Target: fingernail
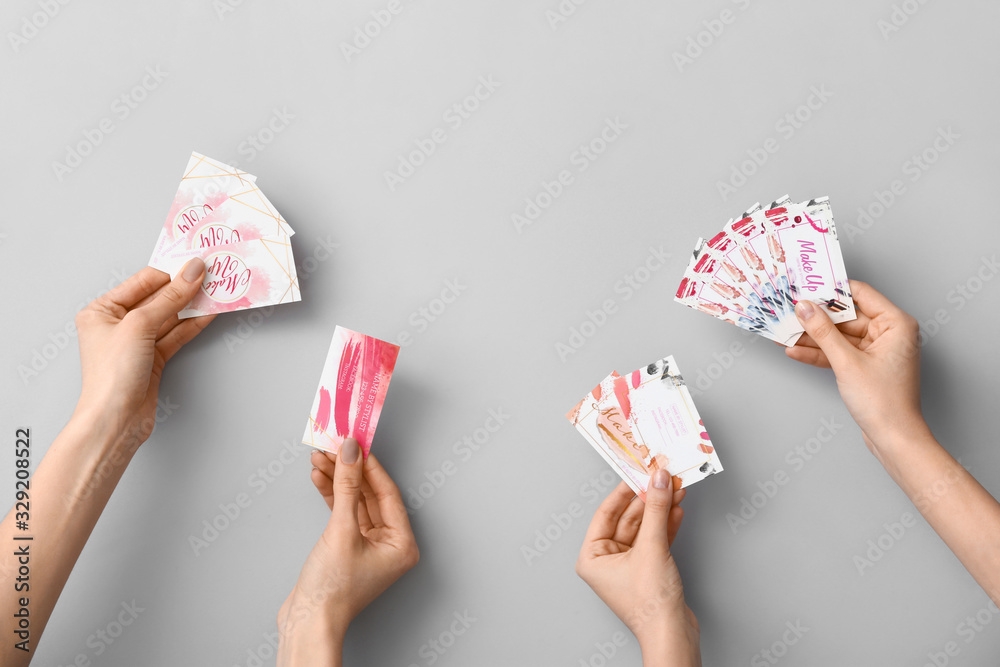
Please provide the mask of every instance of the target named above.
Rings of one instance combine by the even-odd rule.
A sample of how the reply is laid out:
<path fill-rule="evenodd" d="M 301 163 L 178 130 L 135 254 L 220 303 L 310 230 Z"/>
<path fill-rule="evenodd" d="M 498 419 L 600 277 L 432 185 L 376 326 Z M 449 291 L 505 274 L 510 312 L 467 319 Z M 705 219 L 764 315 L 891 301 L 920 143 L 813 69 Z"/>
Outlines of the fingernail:
<path fill-rule="evenodd" d="M 203 260 L 199 258 L 194 258 L 187 263 L 182 273 L 182 278 L 188 282 L 193 282 L 201 276 L 205 268 L 205 265 Z"/>
<path fill-rule="evenodd" d="M 808 301 L 799 301 L 795 308 L 795 313 L 798 319 L 802 322 L 808 321 L 815 313 L 815 305 Z"/>
<path fill-rule="evenodd" d="M 655 472 L 653 478 L 653 484 L 654 488 L 659 489 L 663 489 L 667 488 L 669 477 L 667 471 L 661 469 Z"/>
<path fill-rule="evenodd" d="M 339 459 L 344 463 L 349 465 L 353 464 L 357 461 L 360 450 L 357 440 L 353 438 L 346 438 L 339 451 Z"/>

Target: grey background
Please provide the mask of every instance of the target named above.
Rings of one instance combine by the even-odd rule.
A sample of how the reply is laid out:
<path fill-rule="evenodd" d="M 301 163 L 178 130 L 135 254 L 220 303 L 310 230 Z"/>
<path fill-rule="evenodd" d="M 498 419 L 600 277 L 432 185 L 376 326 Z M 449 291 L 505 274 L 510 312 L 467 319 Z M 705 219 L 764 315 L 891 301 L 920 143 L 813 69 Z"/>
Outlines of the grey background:
<path fill-rule="evenodd" d="M 967 642 L 957 626 L 988 600 L 922 519 L 862 575 L 854 561 L 912 506 L 865 449 L 828 373 L 792 363 L 776 348 L 670 301 L 692 243 L 759 199 L 830 195 L 842 234 L 898 178 L 907 190 L 865 233 L 843 244 L 850 276 L 870 281 L 923 321 L 942 308 L 950 319 L 924 348 L 924 405 L 935 432 L 993 493 L 1000 491 L 1000 457 L 995 446 L 998 281 L 984 282 L 971 302 L 954 296 L 1000 245 L 992 194 L 997 178 L 997 2 L 928 3 L 885 40 L 878 24 L 894 12 L 889 0 L 812 3 L 770 0 L 698 3 L 590 0 L 553 30 L 546 16 L 558 2 L 403 0 L 403 11 L 350 63 L 339 49 L 386 2 L 283 3 L 246 0 L 222 14 L 218 3 L 70 2 L 16 51 L 8 37 L 41 9 L 35 1 L 15 0 L 3 4 L 0 262 L 5 296 L 2 433 L 12 442 L 15 425 L 32 427 L 36 463 L 71 413 L 80 384 L 75 340 L 59 337 L 81 303 L 145 265 L 191 149 L 248 169 L 298 232 L 292 243 L 300 267 L 328 237 L 338 248 L 302 278 L 303 302 L 277 308 L 263 324 L 246 313 L 223 316 L 169 366 L 162 389 L 167 415 L 136 457 L 89 542 L 48 627 L 36 664 L 63 666 L 82 653 L 103 665 L 248 665 L 266 636 L 328 514 L 309 481 L 308 451 L 278 457 L 301 434 L 335 324 L 392 340 L 409 330 L 376 439 L 376 450 L 405 493 L 450 459 L 458 470 L 412 517 L 422 563 L 360 616 L 348 636 L 348 664 L 431 665 L 421 647 L 466 609 L 476 620 L 435 665 L 598 665 L 596 646 L 625 628 L 572 571 L 594 503 L 584 486 L 605 466 L 561 415 L 612 368 L 624 372 L 673 353 L 690 384 L 727 471 L 691 488 L 675 549 L 689 603 L 701 620 L 705 665 L 748 665 L 795 621 L 810 629 L 781 659 L 781 665 L 921 665 L 951 640 L 961 648 L 952 665 L 994 665 L 1000 646 L 997 620 Z M 609 119 L 620 118 L 629 128 L 532 226 L 518 233 L 510 220 Z M 502 85 L 395 193 L 382 175 L 437 126 L 446 108 L 473 92 L 481 75 Z M 716 185 L 771 136 L 781 148 L 725 202 Z M 52 167 L 106 116 L 116 129 L 61 182 Z M 791 480 L 735 533 L 725 518 L 780 469 Z M 188 541 L 241 492 L 253 503 L 197 556 Z M 482 425 L 490 408 L 509 412 L 510 420 L 467 462 L 456 455 L 452 444 Z M 99 658 L 87 639 L 133 600 L 145 611 Z M 681 72 L 672 57 L 727 7 L 735 20 Z M 586 512 L 529 565 L 521 551 L 575 501 Z M 618 310 L 565 362 L 555 350 L 607 298 Z M 643 263 L 652 245 L 672 256 L 628 301 L 614 286 Z M 914 183 L 904 165 L 949 127 L 961 137 Z M 831 418 L 846 425 L 799 471 L 785 458 Z M 833 94 L 790 139 L 778 133 L 777 121 L 807 101 L 814 85 Z M 424 332 L 410 317 L 437 297 L 450 278 L 467 288 Z M 148 65 L 168 75 L 124 120 L 111 105 L 141 82 Z M 266 127 L 276 107 L 295 116 L 253 159 L 241 142 Z M 4 498 L 11 502 L 13 455 L 4 445 L 0 468 Z M 607 664 L 639 664 L 639 649 L 632 637 Z M 49 356 L 37 377 L 20 378 L 36 353 Z M 261 490 L 253 475 L 269 465 L 280 472 Z M 744 352 L 722 369 L 733 342 Z"/>

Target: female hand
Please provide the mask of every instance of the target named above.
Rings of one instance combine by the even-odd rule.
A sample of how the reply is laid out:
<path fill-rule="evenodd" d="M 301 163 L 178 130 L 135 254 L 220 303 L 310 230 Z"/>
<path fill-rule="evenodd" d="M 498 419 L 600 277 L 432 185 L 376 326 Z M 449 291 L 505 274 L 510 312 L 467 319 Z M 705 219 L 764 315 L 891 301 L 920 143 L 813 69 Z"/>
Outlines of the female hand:
<path fill-rule="evenodd" d="M 683 489 L 675 491 L 667 472 L 659 469 L 654 475 L 647 491 L 645 503 L 623 482 L 602 502 L 589 526 L 576 566 L 577 573 L 629 628 L 640 642 L 646 667 L 656 664 L 685 665 L 700 665 L 698 622 L 685 603 L 681 578 L 669 549 L 683 519 L 683 511 L 679 505 L 686 493 Z"/>
<path fill-rule="evenodd" d="M 137 273 L 120 285 L 92 302 L 76 315 L 81 358 L 82 390 L 77 412 L 98 419 L 120 433 L 127 433 L 136 447 L 149 437 L 154 424 L 160 379 L 165 363 L 213 320 L 215 315 L 181 320 L 177 315 L 191 300 L 201 286 L 205 271 L 204 261 L 196 258 L 189 261 L 173 280 L 164 272 L 148 267 Z"/>
<path fill-rule="evenodd" d="M 83 389 L 75 414 L 49 447 L 30 480 L 32 508 L 31 609 L 31 632 L 37 645 L 71 571 L 134 452 L 153 430 L 160 377 L 166 362 L 213 319 L 209 317 L 180 321 L 177 316 L 200 288 L 205 270 L 201 259 L 191 261 L 173 281 L 164 273 L 148 267 L 90 304 L 76 316 L 81 356 Z M 24 566 L 13 548 L 0 555 L 0 585 L 13 587 L 14 575 Z M 15 649 L 13 641 L 0 645 L 0 665 L 26 665 L 34 653 Z M 0 606 L 0 630 L 6 636 L 13 636 L 18 601 L 11 597 Z M 0 539 L 9 545 L 18 533 L 15 507 L 0 524 Z"/>
<path fill-rule="evenodd" d="M 787 357 L 819 367 L 833 368 L 840 393 L 849 411 L 864 433 L 866 443 L 872 451 L 879 440 L 888 440 L 895 435 L 926 431 L 921 409 L 919 381 L 920 367 L 919 327 L 917 321 L 868 284 L 852 280 L 850 284 L 857 309 L 857 320 L 834 325 L 822 309 L 807 301 L 800 301 L 796 307 L 796 314 L 806 332 L 794 347 L 786 348 Z"/>
<path fill-rule="evenodd" d="M 339 664 L 339 653 L 348 624 L 365 607 L 419 561 L 419 553 L 400 491 L 373 454 L 362 460 L 357 440 L 348 437 L 336 456 L 314 451 L 312 481 L 331 509 L 330 521 L 306 561 L 296 585 L 279 612 L 278 624 L 283 646 L 279 653 L 279 664 Z"/>
<path fill-rule="evenodd" d="M 859 319 L 834 326 L 822 309 L 801 301 L 795 311 L 808 334 L 785 353 L 791 358 L 820 367 L 833 368 L 842 399 L 863 432 L 867 446 L 968 571 L 995 602 L 1000 601 L 1000 504 L 936 439 L 922 416 L 920 401 L 920 342 L 918 322 L 866 283 L 850 281 Z"/>

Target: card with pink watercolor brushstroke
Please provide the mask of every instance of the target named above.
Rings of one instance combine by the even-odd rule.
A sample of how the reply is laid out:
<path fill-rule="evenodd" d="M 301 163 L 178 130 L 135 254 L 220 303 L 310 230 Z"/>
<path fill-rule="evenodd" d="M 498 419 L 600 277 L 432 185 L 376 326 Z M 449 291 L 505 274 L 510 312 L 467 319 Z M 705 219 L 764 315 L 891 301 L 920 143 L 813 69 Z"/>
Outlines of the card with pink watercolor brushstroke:
<path fill-rule="evenodd" d="M 202 289 L 179 315 L 180 319 L 300 301 L 301 297 L 290 238 L 294 232 L 256 185 L 256 177 L 241 170 L 195 152 L 191 155 L 149 263 L 153 267 L 175 276 L 189 259 L 200 257 L 206 262 L 206 275 Z"/>
<path fill-rule="evenodd" d="M 271 237 L 177 253 L 170 268 L 172 278 L 192 257 L 201 257 L 206 263 L 206 276 L 201 288 L 189 304 L 178 314 L 181 319 L 301 301 L 296 269 L 288 237 Z"/>
<path fill-rule="evenodd" d="M 302 440 L 304 444 L 336 454 L 345 438 L 354 436 L 366 458 L 369 452 L 399 351 L 399 346 L 338 326 L 335 330 Z"/>
<path fill-rule="evenodd" d="M 614 402 L 615 385 L 622 377 L 614 370 L 597 385 L 566 414 L 567 419 L 593 448 L 637 494 L 642 492 L 640 475 L 645 470 L 636 465 L 635 456 L 632 450 L 636 445 L 621 413 L 620 408 Z"/>
<path fill-rule="evenodd" d="M 652 474 L 659 469 L 666 469 L 671 475 L 680 477 L 683 488 L 723 470 L 722 466 L 673 357 L 666 357 L 624 376 L 612 372 L 567 414 L 567 418 L 638 496 L 644 498 Z"/>
<path fill-rule="evenodd" d="M 187 233 L 193 225 L 212 212 L 232 195 L 244 191 L 254 183 L 256 177 L 244 171 L 214 160 L 196 152 L 192 152 L 155 245 L 148 265 L 164 270 L 157 264 L 159 259 Z"/>
<path fill-rule="evenodd" d="M 162 231 L 149 265 L 169 273 L 176 267 L 178 257 L 183 256 L 190 251 L 260 239 L 284 241 L 295 233 L 255 183 L 247 182 L 239 190 L 215 197 L 212 204 L 206 203 L 181 212 L 176 217 L 181 223 L 174 223 L 174 241 L 167 242 L 166 226 Z M 170 220 L 178 206 L 176 199 L 166 225 L 171 225 Z"/>
<path fill-rule="evenodd" d="M 615 392 L 635 439 L 642 444 L 642 461 L 648 468 L 665 467 L 671 475 L 680 477 L 682 488 L 722 471 L 723 467 L 676 362 L 671 355 L 635 371 L 621 380 L 628 390 Z M 643 488 L 649 483 L 646 478 Z"/>

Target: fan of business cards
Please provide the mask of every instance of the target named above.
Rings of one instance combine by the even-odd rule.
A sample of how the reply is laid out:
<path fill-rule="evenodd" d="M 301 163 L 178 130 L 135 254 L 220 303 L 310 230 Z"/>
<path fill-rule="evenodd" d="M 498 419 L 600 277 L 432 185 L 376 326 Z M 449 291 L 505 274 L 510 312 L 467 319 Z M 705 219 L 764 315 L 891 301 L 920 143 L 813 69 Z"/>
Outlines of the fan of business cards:
<path fill-rule="evenodd" d="M 191 258 L 200 257 L 206 262 L 206 276 L 202 288 L 178 317 L 184 318 L 299 301 L 300 294 L 290 239 L 294 232 L 256 185 L 256 177 L 236 168 L 213 160 L 197 153 L 192 153 L 148 265 L 174 276 Z"/>
<path fill-rule="evenodd" d="M 794 315 L 794 306 L 801 298 L 817 303 L 837 323 L 857 319 L 828 196 L 795 204 L 786 196 L 764 207 L 758 204 L 726 224 L 723 230 L 707 241 L 699 239 L 675 297 L 678 302 L 788 346 L 794 345 L 804 331 Z"/>
<path fill-rule="evenodd" d="M 613 372 L 582 399 L 566 416 L 569 421 L 629 486 L 643 499 L 652 475 L 660 469 L 666 469 L 670 475 L 680 477 L 682 488 L 724 470 L 673 357 L 667 356 L 625 376 Z"/>

